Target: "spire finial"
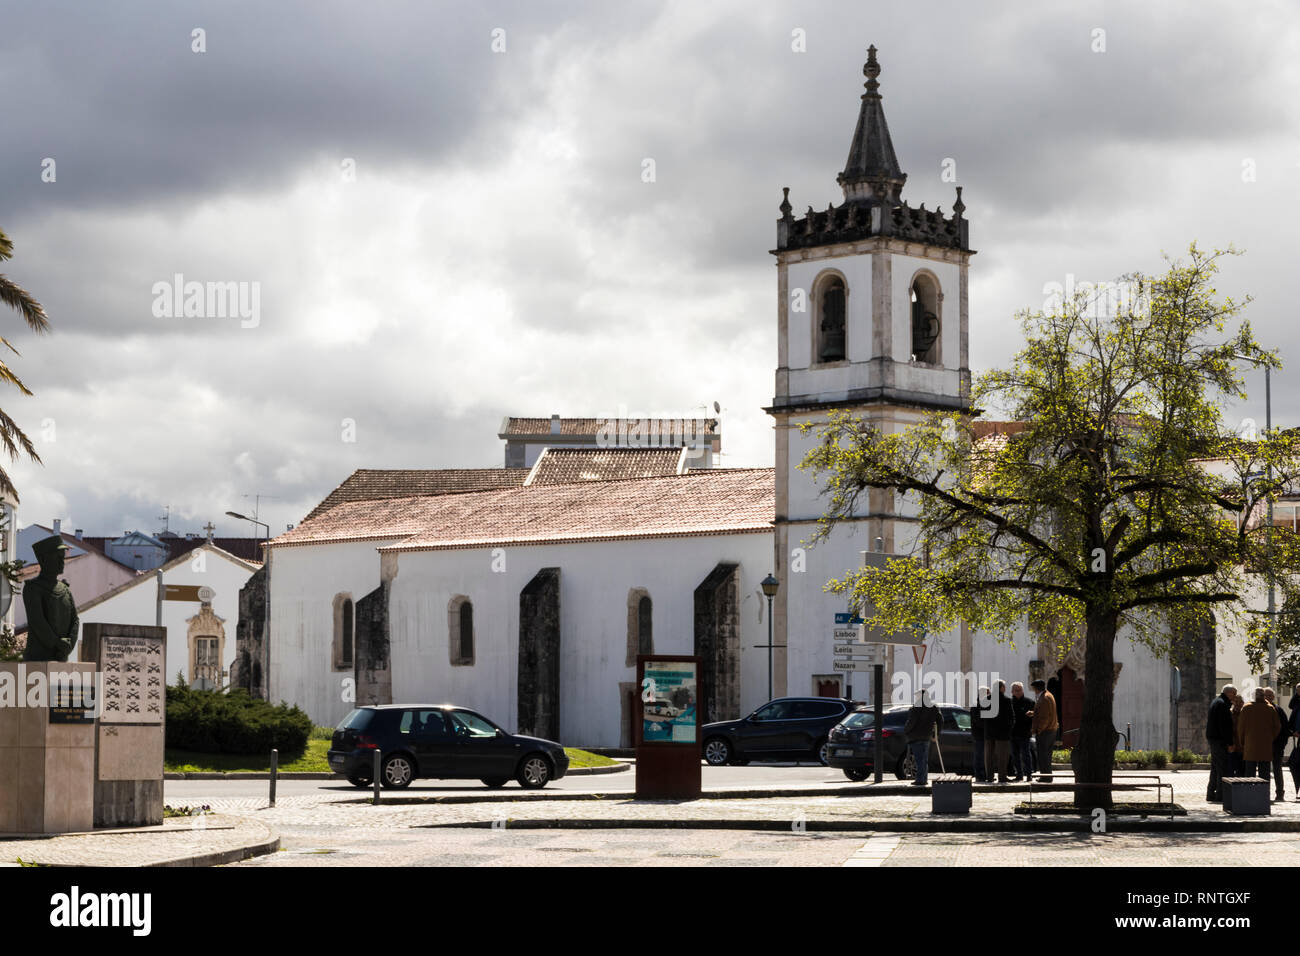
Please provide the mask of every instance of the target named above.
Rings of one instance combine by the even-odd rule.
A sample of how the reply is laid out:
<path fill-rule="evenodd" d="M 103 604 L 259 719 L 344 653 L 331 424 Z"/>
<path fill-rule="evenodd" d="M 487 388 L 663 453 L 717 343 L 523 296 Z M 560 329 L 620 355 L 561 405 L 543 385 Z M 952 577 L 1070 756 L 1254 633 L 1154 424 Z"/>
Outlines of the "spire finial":
<path fill-rule="evenodd" d="M 789 187 L 783 187 L 783 200 L 779 208 L 783 219 L 787 220 L 791 220 L 792 207 L 788 200 Z"/>
<path fill-rule="evenodd" d="M 880 67 L 876 57 L 877 49 L 872 44 L 868 49 L 868 59 L 863 68 L 863 72 L 868 81 L 864 84 L 868 95 L 878 95 L 879 84 L 877 78 L 880 74 Z"/>
<path fill-rule="evenodd" d="M 957 218 L 961 218 L 966 207 L 962 199 L 962 186 L 956 186 L 956 190 L 957 198 L 953 208 Z"/>

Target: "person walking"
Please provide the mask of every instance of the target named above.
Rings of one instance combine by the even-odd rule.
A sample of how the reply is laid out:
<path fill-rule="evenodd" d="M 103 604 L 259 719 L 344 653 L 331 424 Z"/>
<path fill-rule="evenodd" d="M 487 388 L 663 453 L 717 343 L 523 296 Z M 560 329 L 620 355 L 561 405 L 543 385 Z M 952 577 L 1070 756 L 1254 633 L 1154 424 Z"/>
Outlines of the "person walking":
<path fill-rule="evenodd" d="M 1011 701 L 1005 692 L 1005 682 L 998 681 L 998 696 L 990 698 L 990 708 L 981 714 L 985 720 L 985 762 L 987 775 L 991 783 L 996 770 L 998 784 L 1008 783 L 1007 770 L 1010 753 L 1010 743 L 1014 714 Z"/>
<path fill-rule="evenodd" d="M 921 691 L 916 704 L 909 709 L 904 729 L 904 736 L 916 766 L 916 777 L 912 786 L 925 786 L 928 781 L 928 759 L 931 740 L 936 734 L 942 719 L 938 708 L 927 701 L 925 691 Z"/>
<path fill-rule="evenodd" d="M 1220 695 L 1211 702 L 1208 712 L 1205 736 L 1210 748 L 1211 765 L 1207 793 L 1207 802 L 1221 803 L 1221 779 L 1231 775 L 1229 765 L 1230 747 L 1235 747 L 1235 733 L 1232 712 L 1233 702 L 1237 697 L 1237 690 L 1232 684 L 1224 686 Z"/>
<path fill-rule="evenodd" d="M 1283 762 L 1283 753 L 1291 736 L 1290 725 L 1288 716 L 1277 703 L 1273 688 L 1265 688 L 1265 699 L 1273 709 L 1277 719 L 1277 730 L 1273 743 L 1272 768 L 1276 791 L 1275 802 L 1284 801 L 1285 797 Z"/>
<path fill-rule="evenodd" d="M 1237 744 L 1242 757 L 1245 776 L 1258 776 L 1268 781 L 1274 741 L 1278 732 L 1276 711 L 1267 701 L 1264 688 L 1256 688 L 1253 702 L 1242 707 L 1237 720 Z"/>
<path fill-rule="evenodd" d="M 970 712 L 971 717 L 970 728 L 973 750 L 973 774 L 976 782 L 985 782 L 986 776 L 984 755 L 985 739 L 985 722 L 982 716 L 983 710 L 990 705 L 989 699 L 990 693 L 988 686 L 980 686 L 976 700 Z"/>
<path fill-rule="evenodd" d="M 1024 685 L 1020 682 L 1013 682 L 1011 689 L 1011 699 L 1013 714 L 1011 737 L 1011 747 L 1012 763 L 1015 774 L 1011 779 L 1015 781 L 1028 780 L 1032 778 L 1032 770 L 1030 750 L 1030 738 L 1032 725 L 1033 703 L 1024 693 Z"/>
<path fill-rule="evenodd" d="M 1047 689 L 1046 683 L 1040 678 L 1030 683 L 1037 697 L 1031 714 L 1032 718 L 1031 730 L 1035 737 L 1040 781 L 1048 782 L 1052 781 L 1052 754 L 1059 725 L 1055 698 Z"/>
<path fill-rule="evenodd" d="M 1288 724 L 1290 735 L 1293 739 L 1300 736 L 1300 683 L 1293 687 L 1293 695 L 1288 705 L 1290 713 Z M 1288 763 L 1290 768 L 1294 785 L 1297 791 L 1296 801 L 1300 802 L 1300 740 L 1296 740 L 1292 747 Z"/>

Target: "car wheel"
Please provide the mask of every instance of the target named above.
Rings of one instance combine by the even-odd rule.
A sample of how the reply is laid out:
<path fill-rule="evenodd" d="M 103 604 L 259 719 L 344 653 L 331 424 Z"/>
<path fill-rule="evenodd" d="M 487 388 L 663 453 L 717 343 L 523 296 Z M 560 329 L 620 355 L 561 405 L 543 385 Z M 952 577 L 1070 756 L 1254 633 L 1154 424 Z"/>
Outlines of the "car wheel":
<path fill-rule="evenodd" d="M 483 778 L 482 782 L 487 786 L 494 789 L 504 787 L 508 781 L 508 778 Z"/>
<path fill-rule="evenodd" d="M 348 781 L 352 786 L 363 789 L 372 786 L 373 782 L 372 778 L 356 775 L 351 775 L 347 777 Z"/>
<path fill-rule="evenodd" d="M 711 766 L 722 766 L 730 762 L 732 755 L 731 749 L 726 739 L 714 737 L 706 741 L 704 749 L 704 759 Z"/>
<path fill-rule="evenodd" d="M 517 778 L 521 786 L 530 789 L 539 789 L 545 787 L 550 778 L 551 773 L 549 764 L 545 757 L 539 754 L 532 754 L 525 757 L 520 765 Z"/>
<path fill-rule="evenodd" d="M 399 789 L 408 787 L 414 777 L 415 769 L 412 761 L 406 754 L 395 754 L 385 760 L 382 767 L 381 782 L 384 788 Z"/>
<path fill-rule="evenodd" d="M 865 781 L 871 772 L 864 768 L 845 768 L 843 772 L 848 779 L 855 782 Z"/>
<path fill-rule="evenodd" d="M 823 766 L 828 766 L 828 752 L 829 750 L 827 741 L 823 738 L 815 747 L 813 752 L 816 760 Z"/>
<path fill-rule="evenodd" d="M 914 757 L 909 748 L 899 759 L 894 770 L 896 778 L 906 780 L 915 779 L 916 775 L 916 766 Z"/>

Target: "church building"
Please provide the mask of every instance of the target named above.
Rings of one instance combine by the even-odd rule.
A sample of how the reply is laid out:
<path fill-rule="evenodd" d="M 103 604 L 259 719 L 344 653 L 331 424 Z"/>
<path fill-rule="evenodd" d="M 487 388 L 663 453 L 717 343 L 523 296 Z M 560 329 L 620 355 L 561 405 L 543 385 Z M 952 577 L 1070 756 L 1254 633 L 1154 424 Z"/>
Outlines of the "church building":
<path fill-rule="evenodd" d="M 854 685 L 833 659 L 832 633 L 847 611 L 845 599 L 822 588 L 877 552 L 909 553 L 918 525 L 894 494 L 872 491 L 861 512 L 814 546 L 810 541 L 826 503 L 813 476 L 797 467 L 817 437 L 799 430 L 842 410 L 897 431 L 935 410 L 970 415 L 968 274 L 974 252 L 959 186 L 949 213 L 903 200 L 905 181 L 885 119 L 875 47 L 871 47 L 847 161 L 837 177 L 843 201 L 795 217 L 787 190 L 776 225 L 777 349 L 773 402 L 775 468 L 711 468 L 721 448 L 716 420 L 688 429 L 664 421 L 628 428 L 622 419 L 507 418 L 501 426 L 506 468 L 356 472 L 298 526 L 268 543 L 265 563 L 241 593 L 235 685 L 304 707 L 316 723 L 334 724 L 356 704 L 447 701 L 479 709 L 514 732 L 539 734 L 574 746 L 629 747 L 637 653 L 699 654 L 703 659 L 701 705 L 707 720 L 741 717 L 767 700 L 769 621 L 760 582 L 772 572 L 779 582 L 772 613 L 774 695 L 867 696 L 866 674 Z M 929 637 L 923 663 L 902 646 L 891 652 L 886 673 L 932 671 L 1006 681 L 1059 680 L 1067 736 L 1082 698 L 1083 662 L 1077 651 L 1062 660 L 1023 627 L 1013 647 L 964 628 Z M 1167 747 L 1171 735 L 1170 664 L 1120 638 L 1116 652 L 1116 726 L 1131 725 L 1133 747 Z M 1213 682 L 1213 638 L 1185 679 L 1202 695 Z M 1015 423 L 977 422 L 977 432 L 992 438 Z M 1181 740 L 1195 747 L 1196 712 L 1189 712 Z M 970 702 L 962 689 L 951 702 Z"/>

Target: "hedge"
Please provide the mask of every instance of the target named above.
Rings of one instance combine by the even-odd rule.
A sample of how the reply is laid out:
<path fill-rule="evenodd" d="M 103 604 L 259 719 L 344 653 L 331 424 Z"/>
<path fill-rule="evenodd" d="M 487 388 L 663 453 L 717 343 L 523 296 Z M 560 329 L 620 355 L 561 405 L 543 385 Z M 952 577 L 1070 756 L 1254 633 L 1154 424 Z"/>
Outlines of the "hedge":
<path fill-rule="evenodd" d="M 166 743 L 167 748 L 210 753 L 247 754 L 264 755 L 277 748 L 282 757 L 296 757 L 304 753 L 313 725 L 307 714 L 297 707 L 285 704 L 273 705 L 266 701 L 253 698 L 244 690 L 233 690 L 227 693 L 167 686 Z"/>

